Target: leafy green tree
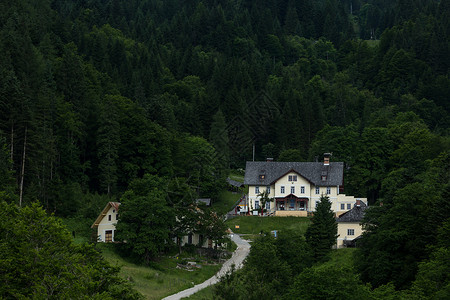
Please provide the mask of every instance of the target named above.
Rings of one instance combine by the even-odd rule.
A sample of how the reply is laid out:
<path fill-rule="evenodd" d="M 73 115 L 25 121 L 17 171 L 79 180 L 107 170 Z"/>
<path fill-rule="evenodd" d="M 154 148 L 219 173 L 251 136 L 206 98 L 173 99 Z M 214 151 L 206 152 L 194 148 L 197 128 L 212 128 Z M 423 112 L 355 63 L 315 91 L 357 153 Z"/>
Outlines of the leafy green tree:
<path fill-rule="evenodd" d="M 337 234 L 337 225 L 334 212 L 331 209 L 331 203 L 328 196 L 322 195 L 311 220 L 311 224 L 309 225 L 305 234 L 306 240 L 312 251 L 312 256 L 315 261 L 322 261 L 327 257 L 331 250 L 332 246 L 336 244 Z"/>
<path fill-rule="evenodd" d="M 273 299 L 279 297 L 286 291 L 287 286 L 291 280 L 291 272 L 288 264 L 279 257 L 277 251 L 274 238 L 272 236 L 264 234 L 257 239 L 252 244 L 252 248 L 250 253 L 246 259 L 245 264 L 242 270 L 228 275 L 222 279 L 215 289 L 215 296 L 219 299 Z"/>
<path fill-rule="evenodd" d="M 170 234 L 175 221 L 175 217 L 173 208 L 169 207 L 166 200 L 167 194 L 160 188 L 161 180 L 156 176 L 152 176 L 148 175 L 142 179 L 135 180 L 121 198 L 120 216 L 116 226 L 117 232 L 116 239 L 123 242 L 116 245 L 123 253 L 127 253 L 131 256 L 142 260 L 147 264 L 161 253 L 164 252 L 171 243 Z"/>
<path fill-rule="evenodd" d="M 357 154 L 354 165 L 350 170 L 348 183 L 352 188 L 353 193 L 367 195 L 369 203 L 373 203 L 378 199 L 382 181 L 386 176 L 388 172 L 388 162 L 385 158 L 390 156 L 393 150 L 393 143 L 386 128 L 366 128 L 363 132 L 358 144 L 356 152 Z"/>
<path fill-rule="evenodd" d="M 267 190 L 265 190 L 259 194 L 258 195 L 260 203 L 261 211 L 261 217 L 264 213 L 265 208 L 266 210 L 266 204 L 272 202 L 276 201 L 275 200 L 274 198 L 270 198 Z"/>
<path fill-rule="evenodd" d="M 402 297 L 409 299 L 446 299 L 450 292 L 450 278 L 448 272 L 450 265 L 448 258 L 450 255 L 450 249 L 448 248 L 439 248 L 433 252 L 429 260 L 424 261 L 419 264 L 419 269 L 415 281 L 413 281 L 411 288 L 402 293 Z"/>
<path fill-rule="evenodd" d="M 346 266 L 342 267 L 324 264 L 321 265 L 305 269 L 296 277 L 288 293 L 283 299 L 362 299 L 370 299 L 370 286 L 363 283 L 353 269 Z"/>
<path fill-rule="evenodd" d="M 222 217 L 212 210 L 204 208 L 196 209 L 196 215 L 194 216 L 196 219 L 196 223 L 195 232 L 203 235 L 211 239 L 214 243 L 214 248 L 217 249 L 217 247 L 228 240 L 226 237 L 227 234 L 226 231 L 228 227 L 225 223 Z"/>
<path fill-rule="evenodd" d="M 295 162 L 304 161 L 303 155 L 302 154 L 300 150 L 296 149 L 288 149 L 281 151 L 281 152 L 278 158 L 278 161 L 285 162 Z"/>
<path fill-rule="evenodd" d="M 275 243 L 277 249 L 277 253 L 278 257 L 287 263 L 292 271 L 292 275 L 295 276 L 303 271 L 303 269 L 310 267 L 313 263 L 312 253 L 303 235 L 298 233 L 294 231 L 279 231 Z"/>
<path fill-rule="evenodd" d="M 118 275 L 119 269 L 111 266 L 104 260 L 100 252 L 92 246 L 86 244 L 80 245 L 73 244 L 71 235 L 57 218 L 50 216 L 36 203 L 19 209 L 15 204 L 8 204 L 2 200 L 2 210 L 0 214 L 0 270 L 0 298 L 29 298 L 80 299 L 84 298 L 97 299 L 140 299 L 139 295 L 134 291 Z"/>
<path fill-rule="evenodd" d="M 436 234 L 430 235 L 429 232 L 437 233 L 450 216 L 448 205 L 446 200 L 449 194 L 449 171 L 448 153 L 444 153 L 430 162 L 426 171 L 412 178 L 393 180 L 382 184 L 395 184 L 397 189 L 387 193 L 383 199 L 383 205 L 370 208 L 366 213 L 363 223 L 364 232 L 360 243 L 362 249 L 358 251 L 357 265 L 363 280 L 369 282 L 376 287 L 392 281 L 398 289 L 407 288 L 414 279 L 418 270 L 419 262 L 428 258 L 434 245 L 443 246 L 438 243 L 446 239 L 436 238 Z M 418 227 L 423 228 L 423 231 L 415 232 Z M 396 172 L 397 176 L 404 173 Z"/>
<path fill-rule="evenodd" d="M 313 161 L 317 158 L 322 157 L 323 153 L 333 153 L 332 157 L 333 161 L 344 161 L 347 166 L 352 166 L 355 159 L 354 147 L 356 147 L 359 136 L 356 126 L 352 125 L 344 127 L 326 125 L 323 129 L 319 131 L 310 148 L 309 160 Z"/>

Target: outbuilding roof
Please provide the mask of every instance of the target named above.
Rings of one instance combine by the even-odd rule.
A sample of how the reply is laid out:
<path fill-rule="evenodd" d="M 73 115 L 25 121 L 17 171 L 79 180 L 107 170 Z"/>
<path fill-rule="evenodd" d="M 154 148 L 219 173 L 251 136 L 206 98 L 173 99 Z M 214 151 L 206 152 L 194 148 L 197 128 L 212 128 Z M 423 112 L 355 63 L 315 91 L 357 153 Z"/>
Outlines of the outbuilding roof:
<path fill-rule="evenodd" d="M 243 183 L 232 179 L 228 177 L 226 180 L 228 184 L 232 185 L 230 186 L 238 187 L 238 188 L 243 186 L 244 185 Z"/>
<path fill-rule="evenodd" d="M 203 203 L 207 205 L 205 206 L 211 206 L 211 198 L 200 198 L 196 199 L 197 204 L 198 203 Z"/>
<path fill-rule="evenodd" d="M 322 162 L 272 162 L 274 161 L 264 162 L 247 162 L 245 172 L 244 184 L 251 185 L 270 185 L 277 181 L 280 178 L 290 172 L 294 172 L 300 175 L 313 184 L 317 186 L 332 186 L 343 185 L 343 174 L 344 166 L 343 162 L 330 162 L 327 166 Z"/>
<path fill-rule="evenodd" d="M 107 204 L 95 221 L 91 227 L 92 228 L 98 227 L 99 224 L 104 217 L 108 212 L 111 207 L 112 207 L 118 212 L 120 204 L 120 202 L 108 202 Z"/>
<path fill-rule="evenodd" d="M 358 223 L 362 221 L 365 213 L 366 208 L 367 210 L 367 206 L 363 201 L 359 201 L 359 205 L 357 201 L 352 209 L 346 212 L 339 216 L 336 220 L 338 222 L 358 222 Z"/>

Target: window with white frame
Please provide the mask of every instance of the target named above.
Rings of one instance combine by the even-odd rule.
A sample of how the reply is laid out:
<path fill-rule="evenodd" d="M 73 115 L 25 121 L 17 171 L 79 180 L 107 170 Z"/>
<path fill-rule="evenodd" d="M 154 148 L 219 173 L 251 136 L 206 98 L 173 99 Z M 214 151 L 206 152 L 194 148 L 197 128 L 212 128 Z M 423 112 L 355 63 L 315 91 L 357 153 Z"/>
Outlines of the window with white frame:
<path fill-rule="evenodd" d="M 348 229 L 347 235 L 351 236 L 349 235 L 355 235 L 354 230 L 355 229 Z"/>
<path fill-rule="evenodd" d="M 343 203 L 342 202 L 340 206 L 341 210 L 345 210 L 345 204 Z"/>
<path fill-rule="evenodd" d="M 301 186 L 301 193 L 304 194 L 305 192 L 305 187 L 303 186 Z"/>
<path fill-rule="evenodd" d="M 259 188 L 259 186 L 256 186 L 255 189 L 255 194 L 259 194 L 260 193 Z"/>
<path fill-rule="evenodd" d="M 288 175 L 288 181 L 292 181 L 290 182 L 294 181 L 297 181 L 297 175 Z"/>
<path fill-rule="evenodd" d="M 348 203 L 347 205 L 347 209 L 351 209 L 351 203 Z"/>
<path fill-rule="evenodd" d="M 291 190 L 290 188 L 291 194 L 295 194 L 295 186 L 291 186 Z"/>
<path fill-rule="evenodd" d="M 270 210 L 270 201 L 267 201 L 265 206 L 267 207 L 264 207 L 268 210 Z"/>
<path fill-rule="evenodd" d="M 319 203 L 319 201 L 316 201 L 315 204 L 316 209 Z"/>
<path fill-rule="evenodd" d="M 268 194 L 270 194 L 271 190 L 270 186 L 267 186 L 266 190 Z"/>
<path fill-rule="evenodd" d="M 328 187 L 326 189 L 326 194 L 331 194 L 331 189 L 332 188 Z"/>
<path fill-rule="evenodd" d="M 315 187 L 315 194 L 318 194 L 316 195 L 320 194 L 320 187 Z"/>
<path fill-rule="evenodd" d="M 260 207 L 259 200 L 255 200 L 255 209 L 259 209 Z"/>
<path fill-rule="evenodd" d="M 108 221 L 111 221 L 111 215 L 108 215 Z"/>
<path fill-rule="evenodd" d="M 280 188 L 280 193 L 283 194 L 285 193 L 285 188 L 286 187 L 282 186 Z"/>

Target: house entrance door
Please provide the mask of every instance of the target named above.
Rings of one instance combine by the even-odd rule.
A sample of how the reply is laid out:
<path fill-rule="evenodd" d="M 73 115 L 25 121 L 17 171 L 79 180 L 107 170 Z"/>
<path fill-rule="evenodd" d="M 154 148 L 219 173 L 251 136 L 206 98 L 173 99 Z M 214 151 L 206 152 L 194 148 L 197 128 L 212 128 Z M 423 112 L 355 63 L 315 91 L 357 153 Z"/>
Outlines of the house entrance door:
<path fill-rule="evenodd" d="M 112 230 L 108 230 L 106 231 L 105 232 L 105 242 L 112 242 Z"/>

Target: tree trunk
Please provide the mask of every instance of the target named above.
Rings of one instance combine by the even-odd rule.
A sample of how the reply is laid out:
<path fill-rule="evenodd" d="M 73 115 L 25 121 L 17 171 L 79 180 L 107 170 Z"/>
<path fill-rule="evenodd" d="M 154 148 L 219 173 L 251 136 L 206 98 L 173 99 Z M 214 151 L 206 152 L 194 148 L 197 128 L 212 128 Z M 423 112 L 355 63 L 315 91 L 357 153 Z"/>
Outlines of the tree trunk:
<path fill-rule="evenodd" d="M 23 194 L 24 176 L 25 165 L 26 153 L 27 135 L 27 127 L 25 127 L 24 143 L 23 148 L 23 152 L 22 163 L 20 179 L 19 198 L 19 205 L 21 208 L 23 198 Z"/>

